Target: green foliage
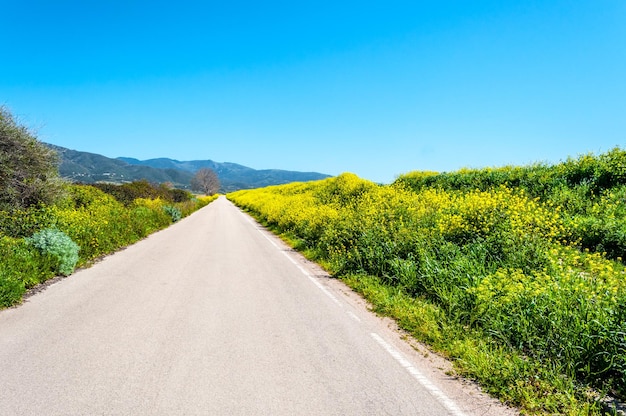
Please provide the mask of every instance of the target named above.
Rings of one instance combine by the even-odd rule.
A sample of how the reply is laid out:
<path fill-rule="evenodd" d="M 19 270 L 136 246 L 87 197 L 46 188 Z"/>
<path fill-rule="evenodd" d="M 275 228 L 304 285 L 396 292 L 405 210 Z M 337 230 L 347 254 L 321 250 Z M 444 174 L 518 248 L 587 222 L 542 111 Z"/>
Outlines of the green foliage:
<path fill-rule="evenodd" d="M 173 222 L 176 222 L 182 219 L 182 214 L 181 210 L 175 207 L 170 205 L 165 205 L 167 206 L 163 206 L 163 210 L 170 216 Z"/>
<path fill-rule="evenodd" d="M 174 203 L 178 203 L 187 201 L 191 199 L 192 195 L 187 191 L 179 189 L 173 189 L 164 185 L 156 185 L 144 180 L 121 184 L 98 183 L 91 185 L 111 195 L 118 201 L 128 206 L 132 205 L 136 199 L 140 198 L 149 199 L 154 199 L 159 198 L 166 201 Z"/>
<path fill-rule="evenodd" d="M 416 192 L 434 188 L 452 192 L 468 192 L 476 190 L 486 191 L 502 185 L 515 189 L 521 189 L 528 195 L 539 199 L 548 205 L 558 207 L 562 210 L 565 226 L 561 238 L 587 249 L 601 253 L 605 252 L 610 259 L 626 259 L 626 227 L 625 216 L 626 188 L 626 150 L 615 148 L 610 151 L 597 156 L 589 154 L 575 158 L 569 158 L 564 162 L 552 166 L 543 164 L 520 167 L 509 166 L 500 168 L 474 169 L 465 169 L 457 172 L 437 174 L 420 172 L 413 172 L 400 176 L 393 185 L 410 189 Z"/>
<path fill-rule="evenodd" d="M 23 239 L 16 239 L 0 235 L 0 307 L 8 307 L 20 302 L 22 297 L 26 290 L 36 284 L 46 280 L 54 275 L 52 261 L 40 254 L 38 250 L 33 247 Z"/>
<path fill-rule="evenodd" d="M 595 399 L 587 394 L 589 388 L 626 398 L 626 343 L 625 339 L 626 271 L 622 263 L 626 228 L 625 188 L 620 175 L 606 172 L 620 162 L 623 152 L 614 151 L 605 156 L 557 165 L 568 171 L 554 180 L 555 167 L 539 165 L 496 172 L 489 170 L 440 176 L 430 173 L 418 175 L 416 184 L 401 180 L 390 186 L 379 186 L 350 174 L 317 182 L 292 184 L 231 193 L 227 197 L 273 228 L 299 240 L 298 245 L 372 299 L 376 308 L 397 318 L 401 325 L 432 345 L 456 358 L 461 371 L 484 382 L 486 388 L 532 412 L 583 414 L 600 412 Z M 485 357 L 494 357 L 499 366 L 489 367 Z M 433 330 L 432 317 L 437 316 L 438 328 Z M 459 345 L 472 346 L 466 353 Z"/>
<path fill-rule="evenodd" d="M 79 258 L 78 253 L 80 249 L 78 245 L 72 241 L 68 235 L 57 229 L 52 228 L 48 228 L 34 234 L 33 236 L 27 239 L 27 242 L 40 251 L 45 256 L 49 257 L 53 260 L 55 267 L 55 272 L 66 276 L 71 274 L 74 270 Z"/>
<path fill-rule="evenodd" d="M 50 207 L 42 205 L 38 205 L 25 209 L 13 209 L 4 211 L 0 210 L 0 233 L 13 237 L 19 238 L 27 237 L 42 229 L 55 226 L 56 220 L 53 211 Z"/>
<path fill-rule="evenodd" d="M 590 154 L 583 155 L 577 158 L 569 158 L 564 162 L 555 165 L 537 164 L 526 166 L 508 166 L 497 168 L 475 169 L 463 169 L 457 172 L 436 174 L 429 172 L 413 172 L 400 176 L 394 184 L 401 184 L 416 191 L 426 189 L 437 188 L 451 191 L 458 190 L 463 191 L 480 190 L 485 191 L 491 188 L 503 185 L 514 188 L 521 188 L 531 196 L 549 200 L 555 190 L 559 190 L 563 186 L 570 188 L 583 187 L 591 195 L 596 195 L 605 190 L 620 186 L 626 185 L 626 151 L 616 147 L 610 151 L 597 156 Z"/>
<path fill-rule="evenodd" d="M 166 202 L 162 199 L 136 199 L 127 207 L 113 197 L 90 185 L 70 185 L 65 198 L 54 205 L 40 205 L 18 210 L 0 211 L 0 307 L 7 307 L 20 302 L 26 290 L 58 274 L 70 274 L 76 264 L 83 265 L 101 256 L 133 243 L 153 232 L 168 226 L 176 219 L 188 215 L 213 201 L 217 196 L 204 198 L 184 199 L 184 202 Z M 73 241 L 81 248 L 77 255 Z"/>
<path fill-rule="evenodd" d="M 56 153 L 37 140 L 34 136 L 26 127 L 19 125 L 10 113 L 5 107 L 0 107 L 0 210 L 15 209 L 23 209 L 41 203 L 52 203 L 63 195 L 64 185 L 58 174 Z"/>
<path fill-rule="evenodd" d="M 192 194 L 187 191 L 180 189 L 172 189 L 166 188 L 167 190 L 166 200 L 176 203 L 183 203 L 189 201 L 193 198 Z"/>

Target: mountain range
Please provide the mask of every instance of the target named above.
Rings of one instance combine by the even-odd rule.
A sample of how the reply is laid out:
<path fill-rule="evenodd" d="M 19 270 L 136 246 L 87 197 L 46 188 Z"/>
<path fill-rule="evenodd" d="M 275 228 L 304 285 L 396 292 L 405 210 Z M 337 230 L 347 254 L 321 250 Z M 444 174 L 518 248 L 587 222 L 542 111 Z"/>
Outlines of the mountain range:
<path fill-rule="evenodd" d="M 220 192 L 226 193 L 241 189 L 250 189 L 299 181 L 307 181 L 323 179 L 331 176 L 322 173 L 279 170 L 277 169 L 259 170 L 233 163 L 221 163 L 210 160 L 181 161 L 165 158 L 142 160 L 126 157 L 110 158 L 97 154 L 73 150 L 54 145 L 46 144 L 57 152 L 60 160 L 59 171 L 61 176 L 75 182 L 91 183 L 98 182 L 105 182 L 122 183 L 145 179 L 151 182 L 161 183 L 168 182 L 179 188 L 188 189 L 192 178 L 197 171 L 202 168 L 209 168 L 215 171 L 221 183 Z"/>

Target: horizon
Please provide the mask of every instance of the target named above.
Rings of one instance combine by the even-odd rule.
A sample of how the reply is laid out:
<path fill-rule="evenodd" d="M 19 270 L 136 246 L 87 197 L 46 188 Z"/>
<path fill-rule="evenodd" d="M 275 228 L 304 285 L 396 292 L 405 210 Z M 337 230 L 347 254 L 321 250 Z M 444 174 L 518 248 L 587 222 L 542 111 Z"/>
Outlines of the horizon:
<path fill-rule="evenodd" d="M 470 167 L 464 166 L 452 171 L 433 171 L 413 170 L 400 173 L 390 182 L 377 182 L 383 184 L 389 184 L 399 177 L 408 174 L 415 172 L 433 172 L 437 174 L 456 173 L 465 170 L 497 169 L 511 167 L 531 167 L 535 165 L 542 165 L 553 166 L 565 162 L 570 158 L 577 159 L 585 155 L 599 156 L 612 150 L 617 149 L 626 151 L 626 148 L 617 146 L 602 152 L 588 152 L 583 154 L 573 155 L 569 155 L 564 158 L 554 162 L 540 161 L 518 164 L 484 166 Z M 85 153 L 89 153 L 113 159 L 120 160 L 127 163 L 125 159 L 131 159 L 142 163 L 160 160 L 165 160 L 180 163 L 207 162 L 211 162 L 223 165 L 226 164 L 237 165 L 257 171 L 272 170 L 286 171 L 298 173 L 309 173 L 327 175 L 331 177 L 335 177 L 345 173 L 355 173 L 347 171 L 341 172 L 335 175 L 332 175 L 324 172 L 312 171 L 301 171 L 297 170 L 293 171 L 279 168 L 256 168 L 252 166 L 243 165 L 239 163 L 226 161 L 218 161 L 211 159 L 193 159 L 183 160 L 175 159 L 165 156 L 157 157 L 146 159 L 140 159 L 130 156 L 121 156 L 111 157 L 91 152 L 84 152 L 78 149 L 67 149 L 70 150 Z M 361 179 L 369 179 L 364 177 Z M 63 146 L 53 145 L 59 147 Z M 369 180 L 373 182 L 377 181 Z"/>
<path fill-rule="evenodd" d="M 394 180 L 400 176 L 415 172 L 434 172 L 438 174 L 455 173 L 464 170 L 496 169 L 510 167 L 528 167 L 539 164 L 544 164 L 550 166 L 556 165 L 562 163 L 571 158 L 576 159 L 582 156 L 590 154 L 596 156 L 606 153 L 617 148 L 626 151 L 626 148 L 619 146 L 615 146 L 602 152 L 588 152 L 576 155 L 569 155 L 555 162 L 541 161 L 536 161 L 518 164 L 495 165 L 489 166 L 475 166 L 477 167 L 464 166 L 452 171 L 433 171 L 415 170 L 399 173 Z M 112 159 L 126 161 L 123 159 L 132 159 L 143 163 L 158 160 L 165 160 L 182 163 L 199 162 L 211 162 L 219 164 L 233 164 L 252 169 L 257 171 L 264 170 L 279 170 L 290 171 L 285 169 L 275 168 L 258 168 L 229 161 L 218 161 L 211 159 L 195 159 L 181 160 L 165 156 L 146 159 L 140 159 L 130 156 L 121 156 L 113 157 L 85 151 L 85 153 L 89 153 L 102 156 Z M 302 171 L 296 170 L 291 172 L 304 173 L 310 173 L 328 175 L 331 177 L 335 177 L 345 173 L 355 173 L 346 171 L 333 175 L 324 172 L 314 171 Z M 73 151 L 84 152 L 78 149 L 67 149 Z M 392 182 L 377 182 L 379 183 L 388 184 Z M 54 145 L 62 148 L 63 146 Z"/>
<path fill-rule="evenodd" d="M 553 164 L 588 153 L 601 154 L 626 143 L 626 17 L 626 3 L 618 0 L 533 2 L 483 0 L 468 4 L 460 0 L 368 2 L 318 2 L 314 5 L 270 2 L 258 6 L 241 2 L 218 4 L 194 1 L 176 3 L 136 1 L 87 4 L 73 0 L 57 4 L 28 0 L 3 6 L 5 18 L 0 33 L 8 42 L 3 51 L 10 61 L 0 68 L 0 102 L 23 124 L 36 131 L 39 141 L 113 158 L 128 157 L 145 160 L 165 157 L 181 161 L 208 159 L 261 169 L 276 169 L 337 175 L 348 171 L 377 183 L 389 183 L 399 175 L 414 171 L 452 172 L 464 168 L 480 168 L 541 163 Z"/>

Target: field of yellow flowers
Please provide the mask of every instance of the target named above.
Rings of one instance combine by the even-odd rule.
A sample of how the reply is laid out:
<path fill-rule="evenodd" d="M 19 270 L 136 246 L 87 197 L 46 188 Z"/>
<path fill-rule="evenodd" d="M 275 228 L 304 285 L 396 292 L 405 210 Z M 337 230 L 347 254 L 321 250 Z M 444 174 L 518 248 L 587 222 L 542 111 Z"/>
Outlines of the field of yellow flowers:
<path fill-rule="evenodd" d="M 137 198 L 124 204 L 111 195 L 89 185 L 69 185 L 67 196 L 55 205 L 41 205 L 22 210 L 0 211 L 0 308 L 10 306 L 20 302 L 26 290 L 58 274 L 68 274 L 66 269 L 57 267 L 68 257 L 76 256 L 69 269 L 86 264 L 103 255 L 110 253 L 135 242 L 210 203 L 218 196 L 193 198 L 190 194 L 178 202 L 165 200 L 160 197 L 152 198 Z M 41 236 L 43 230 L 52 231 L 45 240 L 39 239 L 38 244 L 34 244 L 33 236 Z"/>
<path fill-rule="evenodd" d="M 393 185 L 378 185 L 349 174 L 315 182 L 291 184 L 228 194 L 228 198 L 288 238 L 302 250 L 368 297 L 378 311 L 395 317 L 401 325 L 439 351 L 455 359 L 459 372 L 480 382 L 486 390 L 532 414 L 602 414 L 600 399 L 606 395 L 626 399 L 626 271 L 622 260 L 626 246 L 626 152 L 616 149 L 601 156 L 588 155 L 552 166 L 539 165 L 464 171 L 448 174 L 416 172 L 400 177 Z"/>

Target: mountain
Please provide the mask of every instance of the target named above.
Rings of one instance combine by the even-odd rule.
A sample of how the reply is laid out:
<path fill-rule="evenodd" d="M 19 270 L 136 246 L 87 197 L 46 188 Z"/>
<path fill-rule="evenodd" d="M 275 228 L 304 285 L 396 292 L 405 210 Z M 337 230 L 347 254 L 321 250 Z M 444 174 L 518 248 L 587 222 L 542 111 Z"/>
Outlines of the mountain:
<path fill-rule="evenodd" d="M 293 182 L 300 182 L 323 179 L 331 176 L 315 172 L 306 172 L 279 170 L 275 169 L 263 170 L 257 170 L 241 165 L 233 163 L 221 163 L 210 160 L 179 161 L 165 158 L 153 159 L 143 161 L 131 158 L 118 158 L 117 160 L 123 161 L 132 165 L 172 170 L 178 170 L 193 173 L 202 168 L 209 168 L 215 171 L 225 192 L 229 192 L 234 190 L 256 188 Z"/>
<path fill-rule="evenodd" d="M 53 145 L 47 145 L 58 152 L 60 161 L 59 170 L 61 176 L 76 182 L 92 183 L 97 182 L 129 182 L 142 179 L 157 183 L 170 182 L 179 188 L 188 188 L 193 173 L 171 169 L 156 169 L 152 167 L 131 165 L 121 160 L 113 159 L 97 154 L 73 150 Z"/>
<path fill-rule="evenodd" d="M 241 165 L 233 163 L 221 163 L 208 160 L 181 161 L 165 158 L 153 159 L 144 161 L 132 158 L 122 157 L 115 159 L 92 153 L 73 150 L 54 145 L 46 144 L 59 154 L 60 161 L 59 170 L 61 176 L 76 182 L 92 183 L 97 182 L 129 182 L 142 179 L 158 183 L 169 182 L 179 188 L 189 188 L 191 179 L 196 171 L 206 167 L 214 170 L 217 174 L 221 184 L 221 192 L 230 192 L 241 189 L 249 189 L 300 181 L 307 181 L 327 178 L 329 175 L 313 172 L 305 172 L 278 170 L 257 170 Z"/>

